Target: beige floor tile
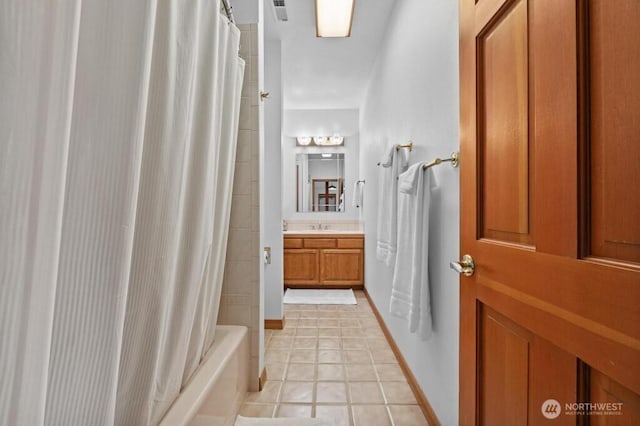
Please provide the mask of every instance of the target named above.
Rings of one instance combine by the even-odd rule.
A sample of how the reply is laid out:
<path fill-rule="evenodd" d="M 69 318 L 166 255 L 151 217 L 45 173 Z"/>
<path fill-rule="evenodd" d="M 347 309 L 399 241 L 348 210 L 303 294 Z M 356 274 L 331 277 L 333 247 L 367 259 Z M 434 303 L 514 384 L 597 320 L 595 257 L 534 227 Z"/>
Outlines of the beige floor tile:
<path fill-rule="evenodd" d="M 245 401 L 248 402 L 273 403 L 277 402 L 281 388 L 283 382 L 277 381 L 271 381 L 267 380 L 261 392 L 251 392 L 247 394 Z"/>
<path fill-rule="evenodd" d="M 304 350 L 300 349 L 302 350 L 297 350 L 292 352 L 289 359 L 290 363 L 316 363 L 316 350 Z"/>
<path fill-rule="evenodd" d="M 362 318 L 359 320 L 361 328 L 369 328 L 378 327 L 379 325 L 376 319 L 372 318 Z"/>
<path fill-rule="evenodd" d="M 392 424 L 387 413 L 387 409 L 385 405 L 353 405 L 352 410 L 354 425 L 357 426 L 391 426 Z"/>
<path fill-rule="evenodd" d="M 341 329 L 341 335 L 344 337 L 363 337 L 363 333 L 362 329 L 358 328 L 345 328 Z"/>
<path fill-rule="evenodd" d="M 404 382 L 381 382 L 383 390 L 387 404 L 418 404 L 411 389 L 408 383 Z"/>
<path fill-rule="evenodd" d="M 315 337 L 296 337 L 293 343 L 293 348 L 296 349 L 314 349 L 317 347 L 318 343 L 318 339 Z"/>
<path fill-rule="evenodd" d="M 319 350 L 318 355 L 318 363 L 325 364 L 336 364 L 343 363 L 342 351 L 338 350 Z"/>
<path fill-rule="evenodd" d="M 301 418 L 311 418 L 312 410 L 312 405 L 280 405 L 276 410 L 276 417 Z"/>
<path fill-rule="evenodd" d="M 336 349 L 336 350 L 341 348 L 341 341 L 339 338 L 333 337 L 320 337 L 318 340 L 318 348 L 321 349 Z"/>
<path fill-rule="evenodd" d="M 317 310 L 318 305 L 304 304 L 288 304 L 284 306 L 286 306 L 295 311 L 302 311 Z"/>
<path fill-rule="evenodd" d="M 341 332 L 340 328 L 318 328 L 318 335 L 321 337 L 340 337 L 341 335 L 340 330 Z"/>
<path fill-rule="evenodd" d="M 271 349 L 266 351 L 264 360 L 266 364 L 286 363 L 289 361 L 290 351 L 286 350 L 276 349 Z"/>
<path fill-rule="evenodd" d="M 332 328 L 339 327 L 341 322 L 337 319 L 322 318 L 317 320 L 318 322 L 318 327 L 325 328 Z"/>
<path fill-rule="evenodd" d="M 368 350 L 344 350 L 343 355 L 346 363 L 353 364 L 371 364 L 371 357 Z"/>
<path fill-rule="evenodd" d="M 398 364 L 379 364 L 375 365 L 378 375 L 380 381 L 401 381 L 406 382 L 406 378 Z"/>
<path fill-rule="evenodd" d="M 371 353 L 373 360 L 375 364 L 390 364 L 397 363 L 397 360 L 393 352 L 389 349 L 381 349 L 377 350 L 372 350 Z"/>
<path fill-rule="evenodd" d="M 317 382 L 316 387 L 316 403 L 347 403 L 347 396 L 346 387 L 345 383 L 339 382 Z"/>
<path fill-rule="evenodd" d="M 285 305 L 285 328 L 281 330 L 265 330 L 267 384 L 262 392 L 248 394 L 240 413 L 246 416 L 277 417 L 315 417 L 333 419 L 337 426 L 357 426 L 400 425 L 426 425 L 425 421 L 403 373 L 363 293 L 359 291 L 357 305 Z"/>
<path fill-rule="evenodd" d="M 361 328 L 363 335 L 364 335 L 368 337 L 377 337 L 384 338 L 384 334 L 383 333 L 379 327 L 370 327 L 366 328 Z"/>
<path fill-rule="evenodd" d="M 307 337 L 318 336 L 318 329 L 316 328 L 296 328 L 296 337 Z"/>
<path fill-rule="evenodd" d="M 350 308 L 350 305 L 319 305 L 319 310 L 330 311 L 336 311 L 343 310 L 347 308 Z"/>
<path fill-rule="evenodd" d="M 317 364 L 317 381 L 343 381 L 345 378 L 344 372 L 342 364 Z"/>
<path fill-rule="evenodd" d="M 302 364 L 290 363 L 287 370 L 286 379 L 288 381 L 311 381 L 315 380 L 315 364 Z"/>
<path fill-rule="evenodd" d="M 378 379 L 373 365 L 367 364 L 346 364 L 345 367 L 346 377 L 347 381 L 377 381 Z"/>
<path fill-rule="evenodd" d="M 378 382 L 348 382 L 350 399 L 353 404 L 384 404 L 384 399 Z"/>
<path fill-rule="evenodd" d="M 397 405 L 399 406 L 390 405 L 389 409 L 392 419 L 394 425 L 409 426 L 429 426 L 420 408 L 416 405 Z"/>
<path fill-rule="evenodd" d="M 316 411 L 315 418 L 329 419 L 333 420 L 336 426 L 350 426 L 350 419 L 349 406 L 345 405 L 316 405 Z"/>
<path fill-rule="evenodd" d="M 268 348 L 279 349 L 290 349 L 293 344 L 293 336 L 273 336 L 270 340 Z"/>
<path fill-rule="evenodd" d="M 317 327 L 317 320 L 315 319 L 305 318 L 301 318 L 298 320 L 298 324 L 297 326 L 298 328 L 305 327 L 305 328 L 310 327 Z"/>
<path fill-rule="evenodd" d="M 291 402 L 294 403 L 313 403 L 313 394 L 314 382 L 284 382 L 281 393 L 280 400 L 283 403 Z"/>
<path fill-rule="evenodd" d="M 294 336 L 296 332 L 296 328 L 292 326 L 289 326 L 285 324 L 285 328 L 280 330 L 274 330 L 274 332 L 273 336 Z"/>
<path fill-rule="evenodd" d="M 342 340 L 342 348 L 346 350 L 357 349 L 368 349 L 368 347 L 365 339 L 354 337 L 343 337 Z"/>
<path fill-rule="evenodd" d="M 286 318 L 284 325 L 284 329 L 295 329 L 298 325 L 299 318 Z"/>
<path fill-rule="evenodd" d="M 341 319 L 340 322 L 340 327 L 351 328 L 360 328 L 360 324 L 359 320 L 355 319 Z"/>
<path fill-rule="evenodd" d="M 385 338 L 381 338 L 375 337 L 377 338 L 367 338 L 366 340 L 369 347 L 371 349 L 379 350 L 380 349 L 386 349 L 390 350 L 390 346 Z"/>
<path fill-rule="evenodd" d="M 287 364 L 281 363 L 276 363 L 272 364 L 267 364 L 265 365 L 267 376 L 267 380 L 274 381 L 280 381 L 284 380 L 284 376 L 286 371 Z"/>
<path fill-rule="evenodd" d="M 246 403 L 242 405 L 239 411 L 239 415 L 246 417 L 272 417 L 274 413 L 276 405 L 274 404 L 264 404 Z"/>

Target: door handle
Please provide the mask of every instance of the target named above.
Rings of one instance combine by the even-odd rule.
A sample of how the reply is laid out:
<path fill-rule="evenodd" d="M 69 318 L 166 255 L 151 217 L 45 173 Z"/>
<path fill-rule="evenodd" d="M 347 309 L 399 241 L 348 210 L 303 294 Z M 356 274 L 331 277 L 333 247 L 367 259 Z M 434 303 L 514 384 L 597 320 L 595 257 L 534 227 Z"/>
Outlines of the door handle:
<path fill-rule="evenodd" d="M 463 274 L 468 277 L 473 275 L 475 268 L 475 264 L 473 259 L 469 254 L 465 254 L 459 262 L 454 261 L 450 262 L 450 268 L 455 270 L 459 273 Z"/>

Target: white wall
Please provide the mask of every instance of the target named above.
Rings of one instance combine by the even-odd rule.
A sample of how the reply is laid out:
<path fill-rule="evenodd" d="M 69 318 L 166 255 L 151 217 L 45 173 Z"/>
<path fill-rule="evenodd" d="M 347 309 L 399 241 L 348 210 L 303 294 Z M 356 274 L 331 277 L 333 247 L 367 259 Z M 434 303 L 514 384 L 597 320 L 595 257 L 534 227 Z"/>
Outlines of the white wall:
<path fill-rule="evenodd" d="M 264 315 L 266 319 L 283 319 L 282 299 L 283 295 L 283 252 L 282 229 L 281 170 L 282 95 L 281 72 L 281 42 L 277 40 L 265 40 L 265 90 L 271 94 L 264 104 L 265 121 L 264 126 L 265 131 L 263 172 L 264 178 L 264 201 L 263 208 L 264 216 L 263 239 L 265 246 L 271 247 L 271 265 L 264 265 L 264 282 L 265 286 L 264 301 Z"/>
<path fill-rule="evenodd" d="M 356 135 L 359 131 L 359 109 L 286 109 L 284 113 L 285 117 L 284 121 L 283 134 L 290 137 L 303 136 L 329 136 L 338 133 L 344 136 Z"/>
<path fill-rule="evenodd" d="M 284 110 L 283 123 L 282 160 L 282 218 L 287 219 L 342 220 L 359 220 L 359 209 L 351 206 L 351 199 L 354 183 L 359 177 L 360 170 L 359 127 L 359 110 L 355 109 L 320 110 L 289 110 Z M 322 152 L 345 153 L 345 212 L 312 212 L 300 213 L 296 212 L 295 162 L 297 153 L 319 153 Z M 343 147 L 296 147 L 295 136 L 329 136 L 337 132 L 346 138 Z"/>
<path fill-rule="evenodd" d="M 411 155 L 411 163 L 430 160 L 438 156 L 447 156 L 458 149 L 459 94 L 458 85 L 458 1 L 405 0 L 396 3 L 378 58 L 370 76 L 369 84 L 360 117 L 360 131 L 362 146 L 360 153 L 361 174 L 366 180 L 364 211 L 366 242 L 366 287 L 440 421 L 445 425 L 458 424 L 459 275 L 449 269 L 448 262 L 459 257 L 459 173 L 447 163 L 436 167 L 435 173 L 440 193 L 438 202 L 431 206 L 433 221 L 430 250 L 431 289 L 434 335 L 429 341 L 422 341 L 415 335 L 408 332 L 407 322 L 391 316 L 388 309 L 391 291 L 392 271 L 375 259 L 375 251 L 379 172 L 376 164 L 390 144 L 413 140 L 415 148 Z"/>

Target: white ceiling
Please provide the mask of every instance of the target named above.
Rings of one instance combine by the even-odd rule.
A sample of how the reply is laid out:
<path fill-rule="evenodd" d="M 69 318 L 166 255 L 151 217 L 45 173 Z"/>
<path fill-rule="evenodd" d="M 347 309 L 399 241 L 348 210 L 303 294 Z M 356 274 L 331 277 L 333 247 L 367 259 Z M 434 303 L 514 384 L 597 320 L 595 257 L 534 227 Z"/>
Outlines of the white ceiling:
<path fill-rule="evenodd" d="M 358 108 L 362 102 L 370 71 L 375 59 L 385 31 L 388 19 L 394 4 L 394 0 L 356 0 L 351 38 L 317 38 L 315 34 L 315 23 L 314 0 L 285 0 L 289 21 L 285 22 L 275 21 L 272 0 L 266 0 L 265 15 L 267 38 L 279 38 L 282 42 L 282 64 L 284 104 L 284 109 L 345 109 Z"/>

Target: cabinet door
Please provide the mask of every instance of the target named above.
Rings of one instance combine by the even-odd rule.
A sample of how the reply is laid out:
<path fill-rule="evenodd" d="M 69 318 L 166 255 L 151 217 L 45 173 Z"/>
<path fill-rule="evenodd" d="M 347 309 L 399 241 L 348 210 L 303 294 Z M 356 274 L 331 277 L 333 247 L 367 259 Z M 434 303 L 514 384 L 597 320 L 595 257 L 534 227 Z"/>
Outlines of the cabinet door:
<path fill-rule="evenodd" d="M 320 251 L 320 282 L 323 284 L 350 284 L 352 285 L 363 284 L 363 249 L 325 249 Z"/>
<path fill-rule="evenodd" d="M 285 284 L 319 284 L 319 267 L 318 250 L 312 249 L 284 249 L 284 280 Z"/>

